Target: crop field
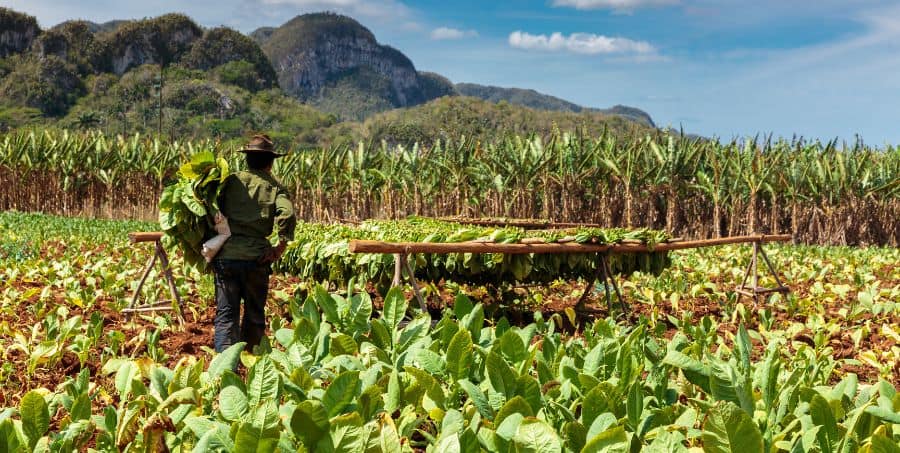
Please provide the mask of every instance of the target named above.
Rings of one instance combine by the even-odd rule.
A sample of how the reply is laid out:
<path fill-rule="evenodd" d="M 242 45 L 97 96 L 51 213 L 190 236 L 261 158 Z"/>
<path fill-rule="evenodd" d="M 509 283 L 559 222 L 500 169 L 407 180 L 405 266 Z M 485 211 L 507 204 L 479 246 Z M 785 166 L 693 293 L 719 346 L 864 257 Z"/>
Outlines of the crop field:
<path fill-rule="evenodd" d="M 128 244 L 127 232 L 160 230 L 155 223 L 63 217 L 7 211 L 0 214 L 0 323 L 0 451 L 274 451 L 650 451 L 898 451 L 900 437 L 900 248 L 767 244 L 766 249 L 793 292 L 762 299 L 758 305 L 734 292 L 750 256 L 749 247 L 735 245 L 669 252 L 664 265 L 653 268 L 623 267 L 617 277 L 630 311 L 609 313 L 598 286 L 587 300 L 598 313 L 588 318 L 572 309 L 586 286 L 577 274 L 536 284 L 488 285 L 441 279 L 424 284 L 429 312 L 410 310 L 411 291 L 376 286 L 361 265 L 344 255 L 337 260 L 324 249 L 359 234 L 303 225 L 272 284 L 267 310 L 270 335 L 255 355 L 234 347 L 218 355 L 212 354 L 212 278 L 176 261 L 175 280 L 184 300 L 186 324 L 180 325 L 170 312 L 138 314 L 129 320 L 122 314 L 151 251 L 150 244 Z M 317 272 L 339 274 L 317 281 L 300 277 L 310 259 L 329 257 Z M 166 297 L 166 290 L 152 274 L 145 298 Z M 459 258 L 459 269 L 482 269 L 486 266 Z M 420 233 L 410 226 L 402 234 L 419 241 Z M 321 249 L 302 245 L 314 237 Z"/>

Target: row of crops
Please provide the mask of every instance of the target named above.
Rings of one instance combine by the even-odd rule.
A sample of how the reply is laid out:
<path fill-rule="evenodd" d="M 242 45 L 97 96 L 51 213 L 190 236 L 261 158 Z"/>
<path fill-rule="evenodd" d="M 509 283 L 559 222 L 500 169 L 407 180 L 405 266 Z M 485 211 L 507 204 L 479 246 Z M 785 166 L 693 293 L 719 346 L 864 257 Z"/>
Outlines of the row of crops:
<path fill-rule="evenodd" d="M 176 279 L 187 300 L 189 326 L 179 327 L 164 313 L 137 317 L 131 324 L 114 315 L 124 305 L 150 251 L 129 246 L 125 233 L 158 228 L 155 224 L 93 220 L 1 212 L 0 221 L 0 345 L 3 360 L 0 369 L 0 449 L 7 451 L 356 451 L 676 451 L 888 451 L 900 449 L 900 273 L 898 248 L 772 246 L 769 253 L 796 290 L 753 308 L 736 303 L 732 288 L 746 266 L 747 250 L 735 246 L 670 253 L 673 264 L 656 276 L 634 273 L 621 286 L 638 318 L 618 323 L 611 318 L 587 322 L 573 336 L 568 312 L 534 314 L 534 322 L 515 323 L 497 314 L 457 286 L 441 289 L 451 300 L 439 318 L 412 311 L 397 288 L 374 302 L 365 291 L 338 295 L 276 273 L 267 316 L 271 334 L 255 356 L 234 348 L 218 356 L 199 348 L 187 353 L 182 340 L 197 337 L 211 345 L 211 279 L 177 271 Z M 528 289 L 526 306 L 566 291 L 566 281 Z M 439 234 L 473 236 L 485 233 L 449 229 Z M 520 231 L 512 229 L 508 240 L 521 240 Z"/>
<path fill-rule="evenodd" d="M 291 324 L 275 324 L 273 344 L 264 343 L 255 355 L 240 354 L 240 343 L 209 360 L 186 355 L 172 369 L 147 359 L 109 358 L 98 373 L 112 379 L 108 388 L 94 388 L 90 371 L 85 369 L 50 392 L 33 389 L 22 397 L 17 407 L 0 411 L 0 444 L 8 451 L 75 451 L 91 443 L 97 451 L 324 451 L 347 452 L 454 451 L 611 452 L 642 451 L 677 452 L 699 445 L 707 452 L 848 451 L 892 452 L 900 449 L 896 427 L 900 422 L 900 396 L 892 383 L 861 384 L 854 374 L 832 383 L 835 361 L 818 346 L 802 345 L 787 356 L 787 341 L 776 334 L 739 328 L 734 336 L 721 336 L 711 318 L 682 325 L 672 338 L 661 342 L 646 321 L 629 327 L 598 319 L 575 338 L 557 331 L 559 314 L 521 327 L 485 324 L 483 307 L 460 295 L 436 324 L 426 313 L 403 322 L 408 306 L 399 288 L 386 295 L 383 311 L 372 314 L 372 302 L 365 292 L 345 298 L 318 288 L 304 301 L 290 300 Z M 92 410 L 92 400 L 110 401 L 99 413 Z M 232 371 L 240 361 L 248 368 L 245 378 Z M 51 414 L 62 413 L 58 428 L 50 430 Z"/>
<path fill-rule="evenodd" d="M 546 137 L 507 137 L 485 144 L 463 138 L 429 147 L 400 147 L 382 143 L 299 150 L 277 161 L 275 171 L 294 196 L 301 218 L 312 221 L 377 218 L 402 218 L 408 215 L 539 218 L 627 227 L 640 226 L 665 230 L 684 237 L 709 237 L 757 232 L 793 231 L 800 241 L 817 243 L 898 245 L 900 234 L 900 148 L 818 141 L 749 139 L 726 141 L 697 139 L 660 132 L 655 135 L 632 137 L 559 133 Z M 220 146 L 213 142 L 165 142 L 142 136 L 105 136 L 98 132 L 35 131 L 19 130 L 0 136 L 0 181 L 9 189 L 0 193 L 0 209 L 156 219 L 156 208 L 163 186 L 187 157 L 199 151 L 214 151 L 229 160 L 233 169 L 243 165 L 231 145 Z"/>

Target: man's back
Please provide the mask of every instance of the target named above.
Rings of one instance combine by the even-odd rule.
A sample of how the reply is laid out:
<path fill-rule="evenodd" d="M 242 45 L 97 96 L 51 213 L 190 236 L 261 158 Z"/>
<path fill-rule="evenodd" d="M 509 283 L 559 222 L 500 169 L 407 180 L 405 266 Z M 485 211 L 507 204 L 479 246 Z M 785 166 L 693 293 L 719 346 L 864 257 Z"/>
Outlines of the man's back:
<path fill-rule="evenodd" d="M 234 260 L 255 260 L 264 254 L 271 246 L 268 237 L 272 234 L 274 225 L 278 226 L 279 235 L 289 240 L 293 233 L 294 221 L 293 208 L 287 193 L 270 173 L 259 170 L 249 170 L 232 174 L 227 180 L 220 194 L 219 207 L 228 220 L 232 235 L 217 256 L 217 259 Z"/>

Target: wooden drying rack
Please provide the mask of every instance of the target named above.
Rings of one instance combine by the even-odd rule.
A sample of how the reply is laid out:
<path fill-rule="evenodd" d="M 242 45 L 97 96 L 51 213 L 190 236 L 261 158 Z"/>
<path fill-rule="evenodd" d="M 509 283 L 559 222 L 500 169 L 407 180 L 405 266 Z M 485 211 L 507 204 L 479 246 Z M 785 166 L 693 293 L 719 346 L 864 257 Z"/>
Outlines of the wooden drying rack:
<path fill-rule="evenodd" d="M 581 244 L 564 238 L 557 242 L 548 243 L 539 238 L 527 238 L 519 243 L 497 243 L 486 241 L 473 241 L 454 243 L 392 242 L 362 240 L 350 240 L 349 249 L 350 253 L 366 253 L 393 254 L 395 258 L 395 270 L 392 283 L 394 287 L 402 284 L 404 273 L 423 311 L 428 309 L 407 256 L 417 253 L 446 254 L 454 253 L 549 254 L 592 253 L 597 255 L 596 271 L 587 285 L 575 308 L 586 312 L 585 303 L 588 295 L 597 282 L 603 281 L 608 308 L 612 308 L 612 292 L 616 295 L 623 313 L 628 311 L 608 261 L 609 254 L 648 253 L 743 243 L 752 243 L 752 255 L 741 283 L 736 289 L 739 297 L 748 296 L 758 303 L 759 297 L 771 293 L 786 293 L 791 291 L 781 280 L 762 246 L 766 243 L 792 241 L 792 235 L 752 235 L 688 241 L 673 239 L 651 247 L 646 244 L 626 241 L 615 244 Z M 128 235 L 132 243 L 151 242 L 155 243 L 155 252 L 151 257 L 137 286 L 128 308 L 121 310 L 129 317 L 132 313 L 170 310 L 176 310 L 179 322 L 184 323 L 181 300 L 176 287 L 169 260 L 161 241 L 163 232 L 135 232 Z M 161 301 L 145 306 L 137 306 L 141 290 L 157 260 L 160 264 L 173 301 Z M 460 221 L 471 224 L 519 226 L 525 228 L 570 228 L 574 226 L 594 226 L 589 224 L 578 224 L 543 222 L 518 223 Z M 759 287 L 759 257 L 779 286 L 771 288 Z"/>
<path fill-rule="evenodd" d="M 135 232 L 127 234 L 131 243 L 154 242 L 155 250 L 147 264 L 127 309 L 121 310 L 129 318 L 133 313 L 175 310 L 179 323 L 184 324 L 183 313 L 181 299 L 178 293 L 172 273 L 168 256 L 161 242 L 163 232 Z M 141 294 L 141 290 L 158 259 L 161 267 L 161 272 L 168 286 L 172 299 L 168 301 L 160 301 L 144 306 L 136 306 Z"/>
<path fill-rule="evenodd" d="M 427 308 L 408 258 L 409 254 L 422 253 L 443 254 L 456 253 L 547 254 L 592 253 L 597 255 L 597 268 L 593 278 L 589 281 L 576 306 L 580 310 L 587 311 L 584 305 L 588 294 L 597 282 L 603 280 L 608 308 L 612 308 L 611 293 L 615 292 L 623 312 L 627 311 L 625 304 L 608 261 L 608 256 L 612 254 L 662 252 L 730 244 L 749 243 L 753 245 L 752 258 L 745 271 L 743 280 L 736 290 L 740 296 L 752 297 L 757 304 L 760 296 L 773 292 L 785 293 L 791 291 L 782 282 L 762 246 L 766 243 L 792 241 L 792 235 L 764 235 L 760 234 L 693 241 L 673 240 L 657 244 L 652 247 L 642 243 L 586 244 L 571 242 L 547 243 L 538 238 L 531 238 L 519 243 L 496 243 L 484 241 L 474 241 L 454 243 L 390 242 L 363 240 L 351 240 L 349 246 L 350 253 L 368 253 L 393 254 L 395 258 L 394 286 L 399 286 L 405 274 L 423 311 Z M 758 264 L 760 255 L 768 270 L 779 285 L 773 288 L 759 287 Z M 751 278 L 749 287 L 746 281 Z"/>

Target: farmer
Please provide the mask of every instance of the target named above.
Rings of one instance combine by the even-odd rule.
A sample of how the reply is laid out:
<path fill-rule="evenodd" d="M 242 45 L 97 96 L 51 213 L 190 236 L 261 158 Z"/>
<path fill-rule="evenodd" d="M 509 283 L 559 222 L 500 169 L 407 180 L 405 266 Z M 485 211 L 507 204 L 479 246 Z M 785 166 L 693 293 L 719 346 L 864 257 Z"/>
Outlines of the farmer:
<path fill-rule="evenodd" d="M 293 237 L 296 221 L 293 206 L 287 192 L 271 174 L 274 159 L 284 155 L 276 152 L 272 140 L 266 135 L 255 135 L 240 151 L 245 154 L 248 170 L 234 173 L 226 179 L 218 200 L 221 211 L 227 219 L 231 234 L 212 262 L 215 279 L 216 312 L 214 342 L 216 351 L 220 352 L 240 341 L 246 341 L 249 352 L 259 343 L 265 334 L 265 304 L 268 292 L 268 282 L 272 263 L 280 258 L 289 239 Z M 273 232 L 277 232 L 278 244 L 273 247 L 269 239 Z M 243 320 L 239 323 L 241 299 L 244 304 Z"/>

